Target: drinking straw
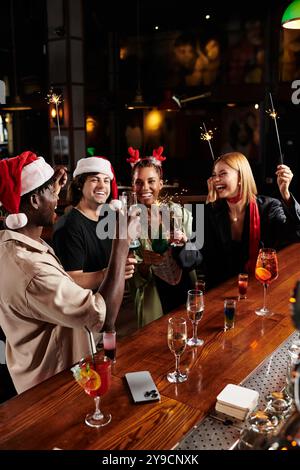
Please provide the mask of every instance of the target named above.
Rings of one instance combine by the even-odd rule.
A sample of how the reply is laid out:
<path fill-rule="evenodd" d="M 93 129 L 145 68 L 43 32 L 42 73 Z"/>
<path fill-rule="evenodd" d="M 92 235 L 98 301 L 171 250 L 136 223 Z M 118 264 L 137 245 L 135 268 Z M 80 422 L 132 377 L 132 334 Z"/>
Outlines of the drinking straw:
<path fill-rule="evenodd" d="M 87 326 L 83 327 L 85 328 L 88 334 L 90 349 L 91 354 L 92 358 L 92 360 L 95 370 L 96 368 L 95 357 L 94 355 L 96 351 L 94 339 L 92 333 Z"/>

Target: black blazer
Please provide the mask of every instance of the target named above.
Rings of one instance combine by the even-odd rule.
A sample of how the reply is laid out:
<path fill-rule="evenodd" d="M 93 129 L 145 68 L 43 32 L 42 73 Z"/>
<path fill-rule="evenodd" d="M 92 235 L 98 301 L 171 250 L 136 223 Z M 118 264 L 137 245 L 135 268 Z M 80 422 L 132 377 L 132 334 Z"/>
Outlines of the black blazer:
<path fill-rule="evenodd" d="M 246 211 L 241 242 L 236 242 L 231 239 L 231 228 L 228 209 L 228 206 L 225 200 L 219 200 L 214 203 L 210 203 L 205 206 L 204 245 L 201 251 L 203 257 L 202 270 L 206 275 L 208 287 L 214 286 L 239 273 L 244 271 L 246 263 L 249 257 L 249 235 L 250 215 L 249 204 Z M 288 207 L 283 201 L 266 196 L 257 196 L 257 202 L 260 215 L 261 235 L 261 246 L 273 248 L 278 250 L 293 242 L 300 241 L 300 204 L 292 197 L 292 205 Z"/>

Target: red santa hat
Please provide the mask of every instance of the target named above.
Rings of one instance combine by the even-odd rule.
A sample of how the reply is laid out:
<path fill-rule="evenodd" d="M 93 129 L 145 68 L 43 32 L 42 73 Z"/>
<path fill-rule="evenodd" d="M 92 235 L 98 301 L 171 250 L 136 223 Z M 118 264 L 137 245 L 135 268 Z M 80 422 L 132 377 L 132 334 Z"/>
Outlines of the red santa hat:
<path fill-rule="evenodd" d="M 111 195 L 113 199 L 118 199 L 118 191 L 115 174 L 114 170 L 109 160 L 104 157 L 100 156 L 94 156 L 80 159 L 77 163 L 76 167 L 73 173 L 73 177 L 83 174 L 90 173 L 101 173 L 106 175 L 110 178 L 111 182 Z"/>
<path fill-rule="evenodd" d="M 18 156 L 0 161 L 0 202 L 9 213 L 5 221 L 7 228 L 15 230 L 26 226 L 28 220 L 24 213 L 19 213 L 20 201 L 22 196 L 41 186 L 49 180 L 53 176 L 54 171 L 50 165 L 46 163 L 44 159 L 27 150 Z"/>

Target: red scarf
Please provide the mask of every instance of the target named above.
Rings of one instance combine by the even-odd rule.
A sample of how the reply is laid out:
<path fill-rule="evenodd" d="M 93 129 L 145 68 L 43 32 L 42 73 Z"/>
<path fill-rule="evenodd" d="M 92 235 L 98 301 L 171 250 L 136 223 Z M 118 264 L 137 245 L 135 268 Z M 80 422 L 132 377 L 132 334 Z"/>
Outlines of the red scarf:
<path fill-rule="evenodd" d="M 255 270 L 257 255 L 258 255 L 260 239 L 260 216 L 257 203 L 255 199 L 250 201 L 250 222 L 249 245 L 249 258 L 246 264 L 246 270 L 249 274 L 253 274 Z"/>
<path fill-rule="evenodd" d="M 242 197 L 241 193 L 238 193 L 237 196 L 230 198 L 225 199 L 227 200 L 227 202 L 234 204 L 235 204 L 241 200 L 242 198 Z"/>

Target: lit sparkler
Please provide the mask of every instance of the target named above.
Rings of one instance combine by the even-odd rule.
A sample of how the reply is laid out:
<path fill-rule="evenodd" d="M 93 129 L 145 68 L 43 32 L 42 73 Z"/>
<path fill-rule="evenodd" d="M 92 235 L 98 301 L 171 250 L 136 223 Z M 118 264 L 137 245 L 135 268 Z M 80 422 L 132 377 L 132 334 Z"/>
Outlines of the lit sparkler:
<path fill-rule="evenodd" d="M 269 93 L 271 105 L 271 109 L 270 109 L 266 111 L 274 121 L 275 128 L 276 132 L 277 139 L 279 150 L 280 159 L 280 163 L 283 164 L 283 156 L 281 146 L 280 137 L 279 135 L 277 122 L 278 114 L 275 110 L 271 93 Z"/>
<path fill-rule="evenodd" d="M 57 126 L 59 142 L 60 152 L 60 156 L 61 164 L 63 161 L 62 148 L 61 133 L 60 126 L 59 111 L 58 107 L 62 102 L 62 96 L 55 93 L 52 88 L 51 88 L 48 94 L 47 95 L 47 103 L 55 105 L 56 114 Z"/>
<path fill-rule="evenodd" d="M 205 123 L 203 121 L 203 128 L 200 125 L 200 129 L 203 129 L 204 132 L 202 132 L 200 136 L 201 140 L 204 140 L 208 142 L 209 147 L 213 162 L 214 161 L 215 161 L 214 153 L 212 148 L 211 141 L 213 138 L 213 130 L 207 130 Z"/>

